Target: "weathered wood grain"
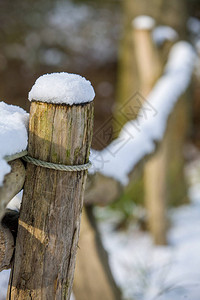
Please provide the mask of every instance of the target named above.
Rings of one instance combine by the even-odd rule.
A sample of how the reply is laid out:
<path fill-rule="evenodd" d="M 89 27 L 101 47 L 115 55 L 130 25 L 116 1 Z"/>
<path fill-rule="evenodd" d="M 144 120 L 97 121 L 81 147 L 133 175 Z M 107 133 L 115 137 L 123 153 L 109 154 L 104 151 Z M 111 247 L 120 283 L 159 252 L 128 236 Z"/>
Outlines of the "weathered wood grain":
<path fill-rule="evenodd" d="M 10 268 L 11 264 L 11 259 L 13 255 L 14 247 L 14 239 L 9 229 L 4 227 L 0 224 L 0 272 L 5 269 L 6 269 Z"/>
<path fill-rule="evenodd" d="M 22 204 L 20 216 L 15 258 L 13 269 L 13 277 L 10 281 L 10 287 L 8 291 L 7 299 L 32 299 L 36 300 L 55 299 L 59 300 L 70 298 L 74 271 L 76 253 L 79 235 L 80 220 L 83 203 L 83 196 L 87 171 L 73 172 L 66 172 L 51 170 L 28 164 Z M 92 136 L 93 118 L 93 103 L 71 106 L 63 105 L 56 105 L 39 102 L 32 102 L 30 113 L 28 154 L 33 157 L 46 161 L 71 165 L 83 164 L 88 162 Z"/>
<path fill-rule="evenodd" d="M 23 162 L 19 159 L 17 159 L 9 163 L 11 167 L 11 172 L 5 176 L 3 184 L 4 185 L 0 187 L 0 218 L 2 217 L 5 211 L 5 208 L 8 203 L 23 187 L 25 179 L 25 168 Z"/>

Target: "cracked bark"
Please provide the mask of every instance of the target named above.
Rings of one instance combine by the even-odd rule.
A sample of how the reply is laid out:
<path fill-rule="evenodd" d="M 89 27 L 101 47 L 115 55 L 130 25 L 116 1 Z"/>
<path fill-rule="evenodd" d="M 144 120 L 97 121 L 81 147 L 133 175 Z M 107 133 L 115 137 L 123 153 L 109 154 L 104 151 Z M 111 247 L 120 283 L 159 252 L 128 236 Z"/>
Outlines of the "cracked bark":
<path fill-rule="evenodd" d="M 18 235 L 16 245 L 16 250 L 13 268 L 13 278 L 9 279 L 11 288 L 8 289 L 7 299 L 32 299 L 36 300 L 47 299 L 70 299 L 73 278 L 76 252 L 78 243 L 80 223 L 80 219 L 83 203 L 83 195 L 87 173 L 87 171 L 75 172 L 64 172 L 47 169 L 28 164 L 22 204 L 20 215 Z M 62 105 L 56 105 L 38 102 L 32 102 L 30 114 L 29 133 L 29 141 L 28 152 L 30 156 L 46 161 L 71 165 L 87 163 L 89 157 L 89 153 L 92 135 L 93 113 L 93 103 L 72 106 Z"/>

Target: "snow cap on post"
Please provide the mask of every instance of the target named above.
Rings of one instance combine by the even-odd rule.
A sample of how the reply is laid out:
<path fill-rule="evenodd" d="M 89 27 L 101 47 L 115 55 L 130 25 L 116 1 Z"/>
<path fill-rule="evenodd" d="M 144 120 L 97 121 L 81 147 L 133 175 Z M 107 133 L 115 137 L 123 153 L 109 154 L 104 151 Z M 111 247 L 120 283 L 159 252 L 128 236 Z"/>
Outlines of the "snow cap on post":
<path fill-rule="evenodd" d="M 158 46 L 162 45 L 165 41 L 169 41 L 174 42 L 178 39 L 179 36 L 176 30 L 169 26 L 157 26 L 153 31 L 152 36 L 154 41 Z"/>
<path fill-rule="evenodd" d="M 134 19 L 133 18 L 132 24 L 133 28 L 140 30 L 149 30 L 153 29 L 153 28 L 155 25 L 155 21 L 152 17 L 144 15 L 140 15 L 142 16 L 139 16 Z"/>
<path fill-rule="evenodd" d="M 95 93 L 93 88 L 90 82 L 83 77 L 79 75 L 64 72 L 56 73 L 46 74 L 38 78 L 29 93 L 29 98 L 28 96 L 29 101 L 37 101 L 58 104 L 69 104 L 67 105 L 80 104 L 90 102 L 94 99 Z"/>

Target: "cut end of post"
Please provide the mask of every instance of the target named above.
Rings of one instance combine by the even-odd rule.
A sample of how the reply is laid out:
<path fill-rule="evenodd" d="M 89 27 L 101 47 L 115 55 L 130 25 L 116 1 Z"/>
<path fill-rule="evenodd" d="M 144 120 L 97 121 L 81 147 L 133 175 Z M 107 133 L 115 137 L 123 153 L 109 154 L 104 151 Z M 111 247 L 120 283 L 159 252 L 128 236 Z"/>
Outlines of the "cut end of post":
<path fill-rule="evenodd" d="M 139 30 L 150 30 L 154 28 L 155 26 L 155 21 L 152 17 L 144 15 L 140 15 L 142 16 L 139 16 L 134 19 L 133 18 L 132 24 L 133 28 Z"/>
<path fill-rule="evenodd" d="M 58 104 L 66 104 L 70 105 L 79 104 L 90 102 L 94 99 L 95 93 L 93 88 L 90 82 L 83 77 L 79 75 L 64 72 L 56 73 L 46 74 L 38 78 L 29 93 L 29 101 L 37 101 Z"/>

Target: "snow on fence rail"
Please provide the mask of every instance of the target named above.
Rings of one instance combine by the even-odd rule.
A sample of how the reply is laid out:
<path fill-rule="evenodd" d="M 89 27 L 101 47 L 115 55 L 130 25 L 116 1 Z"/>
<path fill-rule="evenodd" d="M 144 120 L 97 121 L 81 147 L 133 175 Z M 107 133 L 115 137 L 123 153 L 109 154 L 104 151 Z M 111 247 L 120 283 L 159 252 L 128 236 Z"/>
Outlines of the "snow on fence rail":
<path fill-rule="evenodd" d="M 129 174 L 133 169 L 134 167 L 144 156 L 153 152 L 155 148 L 155 142 L 160 141 L 164 134 L 168 118 L 173 109 L 174 105 L 187 88 L 189 84 L 193 70 L 196 56 L 193 47 L 187 42 L 182 41 L 175 44 L 172 48 L 162 77 L 158 80 L 153 89 L 147 98 L 147 102 L 152 106 L 155 113 L 148 116 L 148 107 L 145 102 L 138 115 L 138 118 L 125 124 L 120 133 L 118 138 L 111 143 L 108 147 L 100 151 L 92 150 L 91 160 L 93 164 L 93 167 L 90 173 L 98 172 L 105 176 L 113 178 L 124 185 L 128 184 L 129 180 Z M 124 145 L 114 156 L 116 145 L 122 144 L 122 140 Z M 132 134 L 132 139 L 130 139 L 130 134 Z"/>
<path fill-rule="evenodd" d="M 27 148 L 28 136 L 28 131 L 27 133 L 28 126 L 28 122 L 29 114 L 25 112 L 22 108 L 4 103 L 5 102 L 0 102 L 0 186 L 2 185 L 4 177 L 7 174 L 11 171 L 11 168 L 4 157 L 12 155 L 22 151 Z"/>

